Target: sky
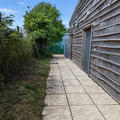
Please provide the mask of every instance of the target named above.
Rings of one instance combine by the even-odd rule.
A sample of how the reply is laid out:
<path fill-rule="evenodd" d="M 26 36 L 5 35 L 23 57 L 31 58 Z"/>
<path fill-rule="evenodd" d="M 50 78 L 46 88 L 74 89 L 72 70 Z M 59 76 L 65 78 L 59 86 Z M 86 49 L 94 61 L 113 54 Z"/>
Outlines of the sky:
<path fill-rule="evenodd" d="M 60 12 L 62 14 L 61 17 L 62 21 L 63 19 L 63 24 L 67 27 L 69 27 L 69 22 L 70 20 L 76 5 L 78 0 L 0 0 L 0 13 L 1 11 L 7 15 L 11 14 L 10 13 L 14 15 L 15 16 L 14 18 L 15 22 L 14 23 L 14 27 L 18 26 L 22 27 L 24 23 L 24 17 L 23 17 L 25 14 L 26 9 L 27 11 L 27 6 L 30 6 L 31 9 L 36 5 L 41 2 L 47 2 L 51 3 L 51 4 L 56 6 L 56 7 Z"/>

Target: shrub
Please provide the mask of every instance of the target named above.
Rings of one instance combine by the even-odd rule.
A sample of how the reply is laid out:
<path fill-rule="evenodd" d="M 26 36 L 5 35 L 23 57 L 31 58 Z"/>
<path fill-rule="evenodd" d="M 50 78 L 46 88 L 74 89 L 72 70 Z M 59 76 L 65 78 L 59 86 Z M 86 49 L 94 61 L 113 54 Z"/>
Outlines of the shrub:
<path fill-rule="evenodd" d="M 1 79 L 5 78 L 4 79 L 4 83 L 6 83 L 9 79 L 10 76 L 19 72 L 28 61 L 30 59 L 31 55 L 31 50 L 32 52 L 31 46 L 31 42 L 29 40 L 25 40 L 23 37 L 22 33 L 16 30 L 11 29 L 10 26 L 10 24 L 11 26 L 13 21 L 11 17 L 11 16 L 7 17 L 3 17 L 1 18 L 0 29 L 0 76 L 2 76 Z M 1 81 L 3 81 L 2 79 Z"/>

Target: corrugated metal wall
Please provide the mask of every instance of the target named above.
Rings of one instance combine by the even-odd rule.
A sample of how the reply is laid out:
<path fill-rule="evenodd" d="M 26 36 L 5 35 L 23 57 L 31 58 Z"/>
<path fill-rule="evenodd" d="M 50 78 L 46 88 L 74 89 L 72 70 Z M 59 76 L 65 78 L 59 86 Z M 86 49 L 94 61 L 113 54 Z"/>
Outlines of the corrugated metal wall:
<path fill-rule="evenodd" d="M 120 1 L 118 0 L 81 0 L 79 4 L 74 13 L 70 22 L 70 32 L 73 36 L 72 59 L 83 69 L 84 69 L 85 49 L 84 30 L 91 26 L 92 29 L 91 47 L 90 64 L 89 70 L 90 74 L 89 75 L 105 89 L 116 99 L 120 102 Z M 76 24 L 79 23 L 79 25 Z"/>

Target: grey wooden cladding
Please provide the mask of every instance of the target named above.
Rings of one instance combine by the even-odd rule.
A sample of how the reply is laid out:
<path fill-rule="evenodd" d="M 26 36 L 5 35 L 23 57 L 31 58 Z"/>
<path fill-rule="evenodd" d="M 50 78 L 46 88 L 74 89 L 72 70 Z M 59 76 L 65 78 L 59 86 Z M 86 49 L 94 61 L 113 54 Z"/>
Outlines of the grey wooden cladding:
<path fill-rule="evenodd" d="M 120 102 L 120 0 L 80 0 L 79 3 L 76 8 L 70 22 L 70 32 L 73 36 L 73 42 L 72 47 L 73 45 L 72 54 L 72 58 L 76 63 L 78 65 L 83 69 L 84 65 L 85 55 L 85 45 L 84 34 L 86 29 L 91 27 L 92 29 L 91 48 L 90 57 L 89 76 L 93 79 L 99 84 L 113 97 L 119 102 Z M 79 26 L 77 28 L 76 24 L 76 20 L 77 21 L 79 22 Z"/>
<path fill-rule="evenodd" d="M 119 102 L 120 100 L 120 94 L 119 96 L 120 93 L 118 92 L 108 84 L 105 83 L 107 82 L 103 81 L 105 80 L 97 76 L 97 74 L 91 72 L 91 78 L 97 83 L 103 87 L 104 90 L 105 88 L 106 92 L 107 92 L 117 101 Z"/>

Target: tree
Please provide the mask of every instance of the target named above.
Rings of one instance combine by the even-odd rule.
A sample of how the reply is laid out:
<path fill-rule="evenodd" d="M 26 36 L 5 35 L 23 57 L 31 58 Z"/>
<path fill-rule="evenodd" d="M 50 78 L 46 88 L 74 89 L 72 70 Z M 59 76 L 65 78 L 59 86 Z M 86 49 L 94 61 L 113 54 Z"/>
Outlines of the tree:
<path fill-rule="evenodd" d="M 39 53 L 43 54 L 46 48 L 51 45 L 54 41 L 58 41 L 62 40 L 62 38 L 66 30 L 65 26 L 62 24 L 62 20 L 60 18 L 61 14 L 60 14 L 59 10 L 57 10 L 55 6 L 53 6 L 49 3 L 41 2 L 30 11 L 31 12 L 26 12 L 26 15 L 24 17 L 24 27 L 26 30 L 28 35 L 31 40 L 36 41 L 38 49 L 39 48 Z"/>

